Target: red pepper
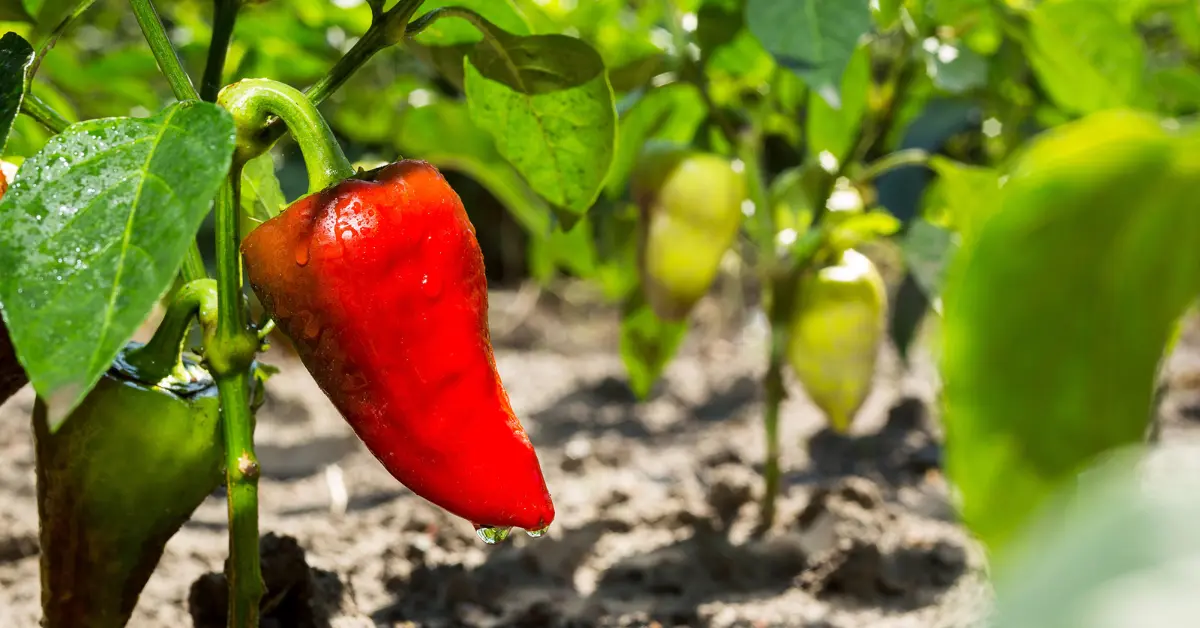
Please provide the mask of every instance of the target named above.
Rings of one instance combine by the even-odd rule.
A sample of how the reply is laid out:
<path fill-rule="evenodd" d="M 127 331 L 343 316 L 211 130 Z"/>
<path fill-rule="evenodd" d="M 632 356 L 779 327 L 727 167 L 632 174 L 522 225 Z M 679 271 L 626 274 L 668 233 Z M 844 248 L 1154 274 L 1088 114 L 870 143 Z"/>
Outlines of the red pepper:
<path fill-rule="evenodd" d="M 554 508 L 534 449 L 512 408 L 495 366 L 487 319 L 488 299 L 482 252 L 460 198 L 432 164 L 404 159 L 361 179 L 349 179 L 301 199 L 248 234 L 242 245 L 249 281 L 266 310 L 290 340 L 313 377 L 371 451 L 397 479 L 416 494 L 481 527 L 543 529 L 554 519 Z"/>

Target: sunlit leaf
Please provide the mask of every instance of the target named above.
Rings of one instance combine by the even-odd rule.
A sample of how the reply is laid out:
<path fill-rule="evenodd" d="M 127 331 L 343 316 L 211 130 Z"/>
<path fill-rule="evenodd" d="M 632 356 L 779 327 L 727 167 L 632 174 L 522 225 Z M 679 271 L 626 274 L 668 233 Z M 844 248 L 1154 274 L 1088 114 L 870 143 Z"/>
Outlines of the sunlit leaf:
<path fill-rule="evenodd" d="M 612 163 L 616 138 L 616 115 L 612 92 L 599 54 L 579 39 L 558 35 L 516 36 L 491 26 L 488 41 L 478 44 L 467 57 L 465 87 L 471 119 L 495 138 L 497 149 L 557 211 L 566 226 L 571 226 L 596 200 Z"/>
<path fill-rule="evenodd" d="M 809 155 L 815 157 L 824 151 L 832 154 L 840 163 L 847 159 L 855 146 L 866 110 L 871 80 L 870 71 L 870 53 L 868 47 L 862 46 L 854 53 L 842 78 L 839 89 L 840 106 L 836 108 L 828 103 L 826 98 L 815 90 L 809 92 L 806 126 L 806 142 Z"/>
<path fill-rule="evenodd" d="M 871 29 L 871 16 L 868 2 L 864 0 L 746 0 L 746 23 L 749 29 L 775 58 L 780 65 L 793 71 L 835 108 L 840 106 L 839 88 L 843 73 L 862 36 Z"/>
<path fill-rule="evenodd" d="M 1059 106 L 1074 113 L 1082 114 L 1133 104 L 1142 83 L 1144 53 L 1141 39 L 1131 26 L 1124 23 L 1101 3 L 1085 0 L 1063 0 L 1040 4 L 1030 15 L 1032 47 L 1026 51 L 1042 86 Z"/>
<path fill-rule="evenodd" d="M 39 396 L 49 404 L 51 429 L 55 428 L 87 393 L 172 282 L 230 163 L 233 147 L 233 122 L 226 112 L 212 104 L 193 101 L 176 104 L 152 117 L 91 120 L 70 126 L 66 132 L 51 139 L 42 151 L 25 161 L 0 206 L 0 301 L 17 354 Z"/>

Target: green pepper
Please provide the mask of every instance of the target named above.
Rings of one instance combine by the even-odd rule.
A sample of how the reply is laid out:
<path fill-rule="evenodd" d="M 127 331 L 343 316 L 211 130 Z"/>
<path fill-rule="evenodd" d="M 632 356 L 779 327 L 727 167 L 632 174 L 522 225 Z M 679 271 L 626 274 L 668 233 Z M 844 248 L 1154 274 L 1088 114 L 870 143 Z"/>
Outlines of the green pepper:
<path fill-rule="evenodd" d="M 50 433 L 45 403 L 36 401 L 32 420 L 36 444 L 38 504 L 40 523 L 43 624 L 46 628 L 105 628 L 125 626 L 169 539 L 223 480 L 223 454 L 218 395 L 212 377 L 193 360 L 182 360 L 169 376 L 153 384 L 142 381 L 125 359 L 138 345 L 132 342 L 57 432 Z"/>
<path fill-rule="evenodd" d="M 836 264 L 826 266 L 803 278 L 799 290 L 798 306 L 791 319 L 787 353 L 791 366 L 811 400 L 824 412 L 832 428 L 841 434 L 848 431 L 854 417 L 870 391 L 880 344 L 885 334 L 887 299 L 885 284 L 874 264 L 865 256 L 854 250 L 845 250 Z"/>

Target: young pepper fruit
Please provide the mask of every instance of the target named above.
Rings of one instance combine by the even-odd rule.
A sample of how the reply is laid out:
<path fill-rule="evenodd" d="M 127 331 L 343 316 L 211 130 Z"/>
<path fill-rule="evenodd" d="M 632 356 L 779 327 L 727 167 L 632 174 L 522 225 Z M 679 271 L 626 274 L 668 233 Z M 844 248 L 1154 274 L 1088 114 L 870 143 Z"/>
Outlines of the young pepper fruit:
<path fill-rule="evenodd" d="M 640 209 L 638 256 L 644 296 L 657 316 L 664 321 L 682 321 L 709 290 L 719 272 L 721 260 L 736 239 L 743 216 L 742 204 L 746 197 L 746 183 L 743 173 L 735 169 L 729 160 L 719 156 L 668 143 L 654 142 L 643 150 L 630 183 L 631 196 Z"/>
<path fill-rule="evenodd" d="M 790 324 L 787 354 L 791 365 L 812 401 L 823 410 L 835 431 L 845 434 L 869 392 L 875 370 L 879 346 L 885 335 L 887 296 L 883 279 L 871 260 L 855 250 L 845 250 L 837 262 L 803 278 L 798 291 L 798 308 L 793 314 Z"/>
<path fill-rule="evenodd" d="M 218 393 L 210 375 L 195 363 L 185 363 L 186 379 L 175 375 L 151 385 L 119 358 L 56 432 L 50 433 L 44 402 L 36 400 L 32 418 L 36 456 L 43 618 L 45 628 L 105 628 L 126 625 L 142 590 L 161 557 L 167 542 L 224 478 Z"/>
<path fill-rule="evenodd" d="M 534 448 L 515 414 L 496 369 L 487 320 L 488 298 L 482 253 L 461 200 L 435 167 L 423 161 L 402 160 L 304 197 L 251 232 L 241 244 L 249 282 L 267 312 L 294 345 L 304 365 L 364 443 L 394 477 L 418 495 L 475 525 L 486 542 L 501 538 L 515 525 L 536 536 L 554 520 L 554 508 Z"/>

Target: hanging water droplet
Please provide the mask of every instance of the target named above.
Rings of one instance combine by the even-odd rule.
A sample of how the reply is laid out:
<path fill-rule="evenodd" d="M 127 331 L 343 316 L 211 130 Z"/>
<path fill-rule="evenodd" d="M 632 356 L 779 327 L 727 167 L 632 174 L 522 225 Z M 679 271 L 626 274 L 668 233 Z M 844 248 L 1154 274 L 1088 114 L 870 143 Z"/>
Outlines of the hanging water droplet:
<path fill-rule="evenodd" d="M 492 545 L 502 542 L 508 538 L 512 528 L 506 527 L 476 526 L 476 533 L 480 540 L 487 544 Z"/>
<path fill-rule="evenodd" d="M 535 538 L 539 538 L 545 535 L 548 531 L 548 526 L 538 529 L 526 530 L 526 534 L 530 537 Z"/>
<path fill-rule="evenodd" d="M 302 240 L 296 243 L 294 252 L 295 258 L 295 262 L 300 266 L 306 266 L 310 258 L 309 245 L 306 241 Z"/>

